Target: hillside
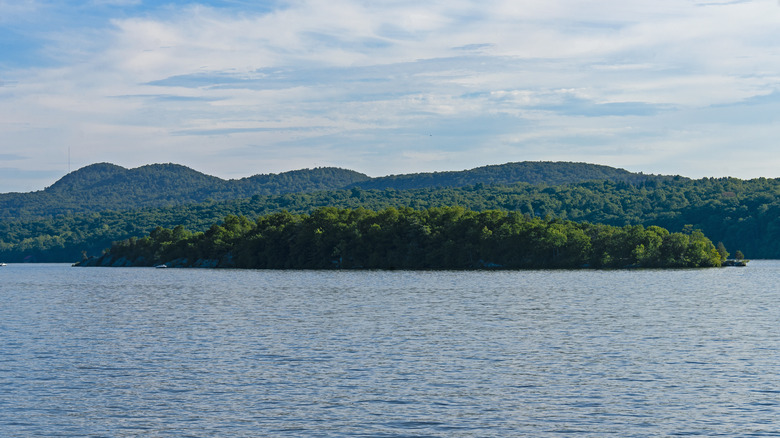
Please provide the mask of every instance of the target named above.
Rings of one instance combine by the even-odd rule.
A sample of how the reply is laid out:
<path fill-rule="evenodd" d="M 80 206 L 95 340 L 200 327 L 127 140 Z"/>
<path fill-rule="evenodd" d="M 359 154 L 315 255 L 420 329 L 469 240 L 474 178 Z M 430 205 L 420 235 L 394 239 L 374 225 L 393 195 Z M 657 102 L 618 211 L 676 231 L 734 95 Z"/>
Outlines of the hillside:
<path fill-rule="evenodd" d="M 373 178 L 355 171 L 337 168 L 302 169 L 278 174 L 262 174 L 235 180 L 225 180 L 176 164 L 153 164 L 131 169 L 107 163 L 89 165 L 65 176 L 46 189 L 37 192 L 0 194 L 0 219 L 53 216 L 100 212 L 111 210 L 125 211 L 143 208 L 182 205 L 210 201 L 225 201 L 256 196 L 277 195 L 349 188 L 406 190 L 423 188 L 450 187 L 455 188 L 480 184 L 487 185 L 523 183 L 556 185 L 596 180 L 635 183 L 651 180 L 662 180 L 670 177 L 639 174 L 606 166 L 581 163 L 557 162 L 520 162 L 480 167 L 471 170 L 397 175 Z"/>
<path fill-rule="evenodd" d="M 368 180 L 366 175 L 349 170 L 334 168 L 320 168 L 300 170 L 278 174 L 258 175 L 238 180 L 225 180 L 198 172 L 185 166 L 174 164 L 156 164 L 130 169 L 107 163 L 98 163 L 80 169 L 65 176 L 46 189 L 37 192 L 0 194 L 0 219 L 65 215 L 100 212 L 110 210 L 130 210 L 142 208 L 198 203 L 210 200 L 219 201 L 243 198 L 258 195 L 275 195 L 294 192 L 303 193 L 319 190 L 337 189 L 353 183 Z"/>
<path fill-rule="evenodd" d="M 409 190 L 364 190 L 358 188 L 277 195 L 257 196 L 235 200 L 143 209 L 122 212 L 112 211 L 45 218 L 23 218 L 0 220 L 0 261 L 15 262 L 25 260 L 73 262 L 79 260 L 83 250 L 89 255 L 98 255 L 114 241 L 146 235 L 158 226 L 173 228 L 180 225 L 191 231 L 207 231 L 212 224 L 221 222 L 228 215 L 243 215 L 253 220 L 258 216 L 286 210 L 292 213 L 309 213 L 320 207 L 365 208 L 378 211 L 389 207 L 423 209 L 435 207 L 460 206 L 474 211 L 497 210 L 516 212 L 529 217 L 559 219 L 619 226 L 633 225 L 660 226 L 674 232 L 699 229 L 714 242 L 722 241 L 733 254 L 738 249 L 751 258 L 780 258 L 780 179 L 761 178 L 747 181 L 733 178 L 706 178 L 698 180 L 672 178 L 658 181 L 650 180 L 640 184 L 600 181 L 552 186 L 522 183 L 495 186 L 477 185 L 458 188 L 428 188 Z"/>
<path fill-rule="evenodd" d="M 596 180 L 603 180 L 617 182 L 638 183 L 649 180 L 668 179 L 669 177 L 630 172 L 625 170 L 607 166 L 584 163 L 560 162 L 517 162 L 498 165 L 490 165 L 462 171 L 452 171 L 396 175 L 374 178 L 352 184 L 351 186 L 366 189 L 391 189 L 402 190 L 435 187 L 461 187 L 479 184 L 490 185 L 502 185 L 519 183 L 558 185 Z"/>

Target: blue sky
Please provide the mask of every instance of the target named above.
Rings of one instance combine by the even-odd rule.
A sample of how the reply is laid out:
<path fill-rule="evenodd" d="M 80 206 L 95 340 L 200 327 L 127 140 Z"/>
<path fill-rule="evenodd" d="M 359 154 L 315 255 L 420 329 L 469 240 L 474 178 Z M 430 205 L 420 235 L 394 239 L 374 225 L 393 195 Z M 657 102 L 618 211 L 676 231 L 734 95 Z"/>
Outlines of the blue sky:
<path fill-rule="evenodd" d="M 0 0 L 0 192 L 41 190 L 72 170 L 99 161 L 130 167 L 163 162 L 179 163 L 225 179 L 320 166 L 345 167 L 375 176 L 424 171 L 458 170 L 491 164 L 530 160 L 591 162 L 637 171 L 690 176 L 780 177 L 780 5 L 777 0 L 641 0 L 622 2 L 596 0 L 362 1 L 358 0 L 196 1 L 95 0 L 89 1 Z"/>

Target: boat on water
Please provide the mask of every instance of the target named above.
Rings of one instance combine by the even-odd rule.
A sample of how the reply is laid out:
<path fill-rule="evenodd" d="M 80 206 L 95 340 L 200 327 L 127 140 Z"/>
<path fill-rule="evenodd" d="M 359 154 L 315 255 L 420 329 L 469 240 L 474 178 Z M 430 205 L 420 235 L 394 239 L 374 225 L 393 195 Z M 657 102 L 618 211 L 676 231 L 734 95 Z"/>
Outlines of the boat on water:
<path fill-rule="evenodd" d="M 158 269 L 167 268 L 167 265 L 163 264 L 159 264 L 161 265 L 157 265 L 154 267 Z"/>
<path fill-rule="evenodd" d="M 749 261 L 750 260 L 742 259 L 728 259 L 730 260 L 725 260 L 722 264 L 722 266 L 728 266 L 745 267 Z"/>
<path fill-rule="evenodd" d="M 0 267 L 4 267 L 8 265 L 5 263 L 0 263 Z"/>

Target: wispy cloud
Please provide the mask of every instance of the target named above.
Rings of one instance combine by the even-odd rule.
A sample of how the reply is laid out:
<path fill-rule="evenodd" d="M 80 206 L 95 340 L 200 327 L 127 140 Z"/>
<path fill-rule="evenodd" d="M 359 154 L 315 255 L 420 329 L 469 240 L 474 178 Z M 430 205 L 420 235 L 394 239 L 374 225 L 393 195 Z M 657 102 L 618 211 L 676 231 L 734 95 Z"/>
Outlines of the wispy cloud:
<path fill-rule="evenodd" d="M 413 171 L 457 169 L 516 160 L 566 160 L 595 162 L 649 172 L 691 175 L 779 176 L 774 140 L 780 132 L 775 116 L 780 82 L 780 6 L 773 0 L 721 1 L 644 0 L 622 4 L 580 0 L 381 2 L 346 0 L 151 2 L 124 0 L 57 3 L 31 0 L 23 2 L 0 2 L 0 120 L 5 156 L 25 157 L 14 161 L 19 169 L 65 173 L 69 147 L 74 167 L 105 160 L 129 167 L 159 161 L 178 162 L 226 178 L 326 164 L 347 167 L 377 175 Z M 5 178 L 0 191 L 40 188 L 51 181 Z M 748 138 L 760 161 L 733 151 Z"/>

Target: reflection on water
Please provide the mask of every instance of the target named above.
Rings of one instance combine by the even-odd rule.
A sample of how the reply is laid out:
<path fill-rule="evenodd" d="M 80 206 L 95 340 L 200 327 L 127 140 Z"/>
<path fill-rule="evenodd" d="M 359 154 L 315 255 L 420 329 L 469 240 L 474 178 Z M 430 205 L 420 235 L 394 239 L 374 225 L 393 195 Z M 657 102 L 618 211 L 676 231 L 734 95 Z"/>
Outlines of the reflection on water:
<path fill-rule="evenodd" d="M 372 272 L 177 270 L 101 268 L 73 268 L 63 265 L 8 265 L 0 273 L 0 436 L 422 436 L 449 437 L 586 435 L 590 436 L 743 435 L 766 436 L 780 435 L 778 375 L 780 300 L 774 284 L 780 272 L 780 261 L 753 261 L 748 268 L 664 271 Z"/>

